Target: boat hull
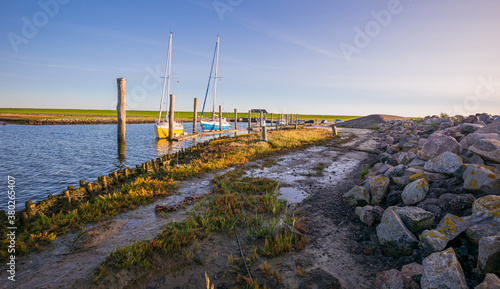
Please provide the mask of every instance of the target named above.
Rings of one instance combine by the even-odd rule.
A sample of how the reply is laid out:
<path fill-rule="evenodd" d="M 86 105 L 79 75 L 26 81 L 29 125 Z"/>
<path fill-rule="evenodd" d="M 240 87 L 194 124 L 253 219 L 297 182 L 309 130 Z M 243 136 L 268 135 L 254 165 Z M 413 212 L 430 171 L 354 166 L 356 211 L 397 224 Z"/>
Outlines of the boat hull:
<path fill-rule="evenodd" d="M 155 131 L 156 135 L 159 139 L 168 138 L 169 136 L 169 126 L 168 122 L 163 122 L 159 124 L 155 124 Z M 174 129 L 173 127 L 174 136 L 180 136 L 184 134 L 184 129 L 181 123 L 174 122 Z"/>
<path fill-rule="evenodd" d="M 219 122 L 217 121 L 200 121 L 201 124 L 204 131 L 216 131 L 220 130 L 219 127 Z M 230 122 L 229 124 L 226 120 L 225 123 L 223 120 L 222 125 L 222 130 L 228 130 L 230 126 Z"/>

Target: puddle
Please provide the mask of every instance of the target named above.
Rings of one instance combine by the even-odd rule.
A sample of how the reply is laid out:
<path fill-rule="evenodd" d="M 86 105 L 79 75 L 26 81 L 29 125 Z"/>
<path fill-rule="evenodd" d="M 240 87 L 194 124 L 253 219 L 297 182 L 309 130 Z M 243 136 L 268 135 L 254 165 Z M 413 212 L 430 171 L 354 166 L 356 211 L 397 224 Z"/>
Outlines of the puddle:
<path fill-rule="evenodd" d="M 290 204 L 296 204 L 301 202 L 308 197 L 308 194 L 304 191 L 297 189 L 293 187 L 281 187 L 279 190 L 280 194 L 279 198 L 283 200 L 285 200 Z"/>

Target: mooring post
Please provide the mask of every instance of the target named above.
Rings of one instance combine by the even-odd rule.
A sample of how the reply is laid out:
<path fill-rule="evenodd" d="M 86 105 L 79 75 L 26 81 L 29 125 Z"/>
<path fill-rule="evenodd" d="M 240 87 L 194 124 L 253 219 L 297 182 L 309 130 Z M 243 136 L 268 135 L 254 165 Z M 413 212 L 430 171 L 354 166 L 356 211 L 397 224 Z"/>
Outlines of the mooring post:
<path fill-rule="evenodd" d="M 222 107 L 223 106 L 219 105 L 219 131 L 222 131 Z"/>
<path fill-rule="evenodd" d="M 295 123 L 298 124 L 298 114 L 296 114 L 296 119 Z"/>
<path fill-rule="evenodd" d="M 264 113 L 264 126 L 267 126 L 267 115 L 268 114 Z"/>
<path fill-rule="evenodd" d="M 335 125 L 333 125 L 332 128 L 333 135 L 336 136 L 338 135 L 338 133 L 337 129 Z"/>
<path fill-rule="evenodd" d="M 197 105 L 198 99 L 196 98 L 194 98 L 194 106 L 193 123 L 193 134 L 196 134 L 197 132 Z"/>
<path fill-rule="evenodd" d="M 234 129 L 237 129 L 237 120 L 238 122 L 237 117 L 237 110 L 235 107 L 234 112 Z"/>
<path fill-rule="evenodd" d="M 249 110 L 248 115 L 248 129 L 251 129 L 251 110 Z"/>
<path fill-rule="evenodd" d="M 260 111 L 260 118 L 259 123 L 262 128 L 262 125 L 263 113 L 261 109 Z"/>
<path fill-rule="evenodd" d="M 118 121 L 117 119 L 118 129 L 117 135 L 118 145 L 118 152 L 119 158 L 123 158 L 125 155 L 125 151 L 126 143 L 125 141 L 126 127 L 126 80 L 125 78 L 118 78 L 117 81 L 118 92 L 117 113 Z"/>
<path fill-rule="evenodd" d="M 169 120 L 169 141 L 173 141 L 174 139 L 174 116 L 175 98 L 175 94 L 170 94 L 170 101 Z"/>
<path fill-rule="evenodd" d="M 268 127 L 264 126 L 262 128 L 262 141 L 266 141 L 267 143 L 267 128 Z"/>
<path fill-rule="evenodd" d="M 273 124 L 273 113 L 271 113 L 271 125 L 270 125 L 272 128 Z"/>

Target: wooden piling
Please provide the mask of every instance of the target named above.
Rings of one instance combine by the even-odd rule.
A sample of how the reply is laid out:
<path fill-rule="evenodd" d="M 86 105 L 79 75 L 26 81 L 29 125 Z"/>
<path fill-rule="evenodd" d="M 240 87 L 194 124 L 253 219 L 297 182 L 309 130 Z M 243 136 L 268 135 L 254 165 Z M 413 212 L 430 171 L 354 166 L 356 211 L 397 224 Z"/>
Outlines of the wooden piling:
<path fill-rule="evenodd" d="M 248 115 L 248 129 L 251 129 L 251 110 L 249 110 Z"/>
<path fill-rule="evenodd" d="M 262 141 L 268 142 L 267 141 L 267 128 L 268 127 L 264 126 L 262 128 Z"/>
<path fill-rule="evenodd" d="M 335 125 L 333 125 L 332 128 L 332 132 L 335 137 L 336 135 L 337 137 L 338 133 L 337 129 Z"/>
<path fill-rule="evenodd" d="M 222 107 L 223 106 L 219 105 L 219 131 L 222 131 Z"/>
<path fill-rule="evenodd" d="M 273 113 L 271 113 L 271 128 L 273 125 Z"/>
<path fill-rule="evenodd" d="M 237 116 L 237 110 L 235 107 L 234 112 L 234 129 L 237 129 L 237 121 L 238 123 Z"/>
<path fill-rule="evenodd" d="M 267 115 L 268 114 L 264 113 L 264 126 L 267 126 Z"/>
<path fill-rule="evenodd" d="M 197 132 L 197 107 L 198 99 L 196 98 L 194 98 L 194 106 L 193 123 L 193 134 L 196 134 Z"/>
<path fill-rule="evenodd" d="M 126 85 L 126 78 L 117 78 L 118 95 L 117 110 L 117 119 L 118 117 L 117 123 L 118 127 L 117 131 L 118 147 L 118 154 L 120 158 L 125 156 L 125 149 L 126 145 L 125 141 L 126 125 L 126 89 L 125 91 Z"/>
<path fill-rule="evenodd" d="M 263 113 L 261 109 L 260 112 L 260 116 L 259 123 L 261 127 L 263 126 L 262 123 L 263 117 Z"/>
<path fill-rule="evenodd" d="M 170 97 L 170 103 L 169 122 L 169 141 L 173 141 L 174 139 L 174 116 L 175 98 L 175 94 L 171 94 Z"/>

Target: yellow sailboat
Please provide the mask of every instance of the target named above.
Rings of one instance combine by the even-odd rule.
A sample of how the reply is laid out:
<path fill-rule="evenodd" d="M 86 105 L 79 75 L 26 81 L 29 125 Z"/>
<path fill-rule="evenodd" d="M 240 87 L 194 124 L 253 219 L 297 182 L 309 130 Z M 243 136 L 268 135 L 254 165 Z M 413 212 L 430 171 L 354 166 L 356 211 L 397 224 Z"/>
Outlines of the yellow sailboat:
<path fill-rule="evenodd" d="M 162 121 L 161 118 L 163 104 L 165 93 L 165 85 L 167 88 L 167 104 L 168 102 L 168 97 L 170 97 L 170 73 L 171 59 L 172 37 L 172 32 L 170 32 L 169 43 L 168 47 L 167 60 L 165 74 L 162 91 L 162 95 L 161 100 L 158 120 L 155 124 L 155 132 L 157 137 L 161 139 L 169 137 L 169 126 L 168 113 L 166 113 L 165 120 Z M 184 134 L 184 129 L 182 124 L 174 121 L 173 126 L 173 136 L 179 136 Z"/>

